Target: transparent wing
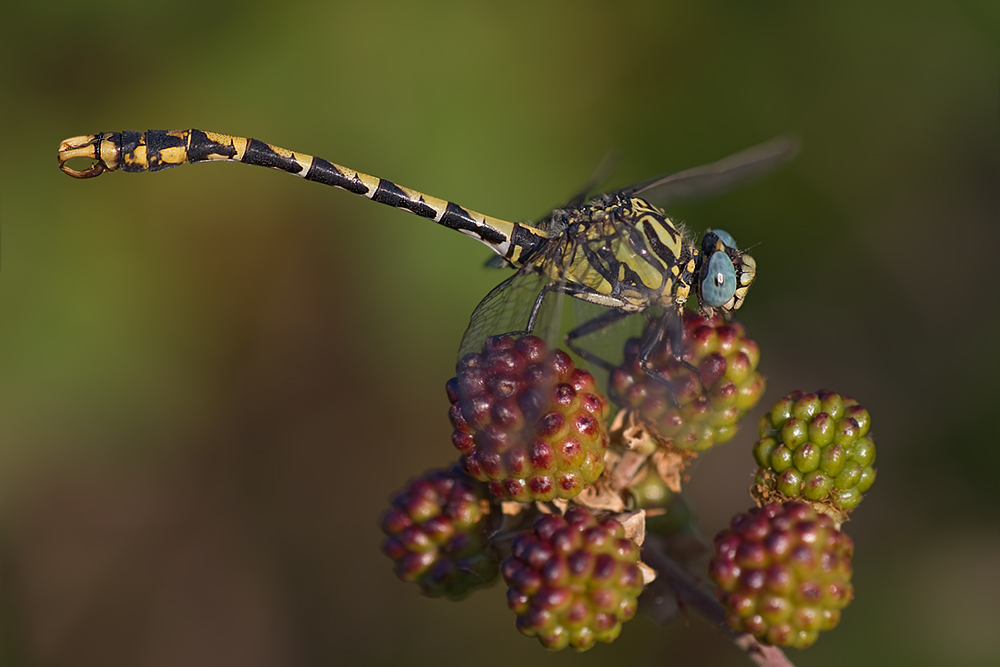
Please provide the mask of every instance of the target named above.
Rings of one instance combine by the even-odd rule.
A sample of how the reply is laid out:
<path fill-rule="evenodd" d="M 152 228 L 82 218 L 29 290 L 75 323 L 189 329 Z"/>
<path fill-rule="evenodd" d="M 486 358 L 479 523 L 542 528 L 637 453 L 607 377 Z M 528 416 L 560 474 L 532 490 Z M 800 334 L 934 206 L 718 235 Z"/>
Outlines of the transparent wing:
<path fill-rule="evenodd" d="M 485 268 L 496 269 L 511 268 L 513 265 L 505 258 L 503 256 L 494 254 L 484 263 Z"/>
<path fill-rule="evenodd" d="M 646 323 L 646 315 L 641 311 L 626 315 L 612 323 L 582 337 L 575 339 L 574 344 L 580 348 L 600 359 L 601 363 L 590 363 L 586 366 L 596 377 L 600 386 L 605 388 L 608 377 L 608 369 L 623 364 L 625 344 L 629 338 L 640 336 Z M 581 299 L 573 299 L 572 309 L 576 326 L 584 325 L 589 322 L 596 321 L 611 309 L 607 307 L 585 301 Z"/>
<path fill-rule="evenodd" d="M 644 199 L 661 206 L 666 206 L 676 202 L 695 200 L 718 194 L 742 185 L 762 176 L 794 158 L 799 149 L 799 143 L 794 137 L 784 136 L 758 145 L 715 162 L 644 182 L 625 188 L 621 192 L 627 195 L 642 195 Z"/>
<path fill-rule="evenodd" d="M 531 266 L 524 266 L 516 273 L 502 282 L 490 291 L 477 306 L 470 317 L 470 322 L 461 342 L 458 355 L 459 359 L 472 352 L 479 352 L 487 338 L 491 336 L 511 333 L 524 334 L 531 312 L 536 300 L 550 280 L 546 275 L 538 273 Z M 551 310 L 552 295 L 546 295 L 542 315 L 550 317 L 546 309 Z M 540 327 L 536 324 L 536 335 L 541 335 L 537 330 Z"/>
<path fill-rule="evenodd" d="M 586 323 L 591 323 L 585 335 L 574 339 L 573 347 L 592 362 L 584 364 L 603 382 L 609 368 L 622 364 L 626 339 L 641 335 L 646 320 L 642 312 L 616 317 L 612 314 L 607 325 L 600 318 L 618 310 L 606 304 L 606 296 L 580 284 L 553 281 L 552 275 L 568 275 L 568 267 L 556 268 L 567 262 L 581 261 L 583 244 L 590 246 L 588 254 L 595 256 L 614 248 L 615 257 L 640 272 L 647 261 L 637 254 L 627 254 L 631 246 L 621 237 L 629 231 L 616 228 L 612 234 L 588 238 L 555 237 L 515 274 L 495 287 L 478 305 L 473 313 L 459 349 L 459 359 L 472 352 L 479 352 L 489 336 L 505 334 L 522 335 L 527 332 L 533 309 L 538 309 L 531 333 L 544 339 L 551 346 L 571 351 L 565 340 L 565 335 Z M 604 305 L 588 301 L 591 296 L 605 299 Z"/>
<path fill-rule="evenodd" d="M 616 148 L 612 148 L 607 152 L 590 177 L 584 187 L 569 200 L 565 206 L 567 208 L 581 206 L 587 199 L 589 194 L 604 185 L 621 164 L 621 154 L 620 150 Z"/>
<path fill-rule="evenodd" d="M 562 347 L 562 335 L 572 323 L 571 317 L 564 320 L 564 304 L 566 296 L 561 288 L 563 284 L 554 282 L 550 276 L 563 273 L 552 268 L 555 263 L 562 262 L 573 253 L 566 253 L 567 243 L 575 248 L 575 240 L 563 237 L 551 239 L 527 262 L 512 276 L 495 287 L 477 306 L 470 318 L 470 322 L 459 348 L 459 359 L 471 352 L 480 351 L 486 339 L 494 335 L 527 333 L 528 325 L 533 309 L 538 308 L 531 333 L 542 338 L 552 347 Z"/>

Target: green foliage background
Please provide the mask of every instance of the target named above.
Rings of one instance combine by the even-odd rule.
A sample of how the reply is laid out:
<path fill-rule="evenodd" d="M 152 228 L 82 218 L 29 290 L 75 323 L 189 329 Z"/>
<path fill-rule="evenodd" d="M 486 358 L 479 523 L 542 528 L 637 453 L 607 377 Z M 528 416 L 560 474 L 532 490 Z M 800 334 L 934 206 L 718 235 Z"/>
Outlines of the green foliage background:
<path fill-rule="evenodd" d="M 989 0 L 809 3 L 483 2 L 94 2 L 7 3 L 0 11 L 0 233 L 0 659 L 5 665 L 576 664 L 748 664 L 698 617 L 663 628 L 643 617 L 626 625 L 619 642 L 582 656 L 549 654 L 517 633 L 500 585 L 457 605 L 423 598 L 394 578 L 379 551 L 378 514 L 406 478 L 454 459 L 443 384 L 453 371 L 454 353 L 472 307 L 502 276 L 481 267 L 489 252 L 469 239 L 357 197 L 258 169 L 210 165 L 76 183 L 56 169 L 55 148 L 64 137 L 107 130 L 192 127 L 246 135 L 325 157 L 506 219 L 535 219 L 577 190 L 610 147 L 625 156 L 614 186 L 706 162 L 782 133 L 797 133 L 804 150 L 794 165 L 752 187 L 675 212 L 697 230 L 719 225 L 753 248 L 760 277 L 741 314 L 761 346 L 769 394 L 734 441 L 703 457 L 689 488 L 708 536 L 748 506 L 756 419 L 787 390 L 829 388 L 856 396 L 874 415 L 880 479 L 847 528 L 856 541 L 856 599 L 837 630 L 793 658 L 797 664 L 985 665 L 1000 662 L 998 487 L 995 417 L 998 331 L 996 284 L 1000 5 Z"/>

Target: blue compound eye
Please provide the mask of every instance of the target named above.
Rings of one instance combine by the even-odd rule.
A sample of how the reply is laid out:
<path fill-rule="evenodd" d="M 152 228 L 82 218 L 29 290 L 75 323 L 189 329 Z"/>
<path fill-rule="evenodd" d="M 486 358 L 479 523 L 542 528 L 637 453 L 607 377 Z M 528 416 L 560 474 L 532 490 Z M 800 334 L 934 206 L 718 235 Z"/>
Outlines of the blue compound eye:
<path fill-rule="evenodd" d="M 724 305 L 735 295 L 736 287 L 736 273 L 732 262 L 725 252 L 718 251 L 713 253 L 709 259 L 708 266 L 704 279 L 701 284 L 701 295 L 704 301 L 711 307 L 719 307 Z"/>
<path fill-rule="evenodd" d="M 736 250 L 737 246 L 735 240 L 729 233 L 724 230 L 720 229 L 712 229 L 711 231 L 727 246 Z"/>

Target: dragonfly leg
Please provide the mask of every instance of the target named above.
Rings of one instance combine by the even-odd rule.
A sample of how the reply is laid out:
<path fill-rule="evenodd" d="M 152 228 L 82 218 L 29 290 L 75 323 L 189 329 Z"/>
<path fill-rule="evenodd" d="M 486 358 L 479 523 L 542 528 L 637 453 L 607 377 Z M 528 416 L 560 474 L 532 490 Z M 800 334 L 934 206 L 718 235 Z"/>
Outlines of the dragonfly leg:
<path fill-rule="evenodd" d="M 535 329 L 540 312 L 546 295 L 551 292 L 559 293 L 560 291 L 556 285 L 549 283 L 544 286 L 539 292 L 534 301 L 526 324 L 523 330 L 505 332 L 505 335 L 517 337 L 533 334 Z M 503 282 L 498 288 L 504 286 Z"/>
<path fill-rule="evenodd" d="M 547 283 L 540 291 L 534 301 L 524 333 L 531 334 L 534 330 L 545 296 L 551 291 L 557 291 L 552 283 Z"/>
<path fill-rule="evenodd" d="M 682 315 L 665 312 L 648 326 L 640 342 L 640 349 L 638 357 L 640 368 L 649 376 L 658 382 L 668 387 L 671 400 L 675 407 L 680 407 L 677 400 L 675 390 L 671 379 L 650 366 L 650 358 L 657 346 L 661 344 L 663 337 L 667 335 L 671 355 L 677 363 L 690 371 L 704 392 L 704 386 L 701 382 L 700 369 L 684 359 L 683 326 Z"/>
<path fill-rule="evenodd" d="M 533 334 L 546 295 L 550 293 L 557 294 L 562 294 L 612 308 L 618 308 L 622 302 L 618 299 L 601 294 L 587 287 L 570 283 L 547 283 L 540 291 L 533 304 L 524 333 Z M 633 311 L 624 311 L 624 314 L 629 314 Z"/>
<path fill-rule="evenodd" d="M 622 309 L 612 309 L 584 322 L 567 332 L 565 339 L 567 346 L 576 354 L 588 362 L 609 371 L 614 370 L 615 365 L 576 343 L 577 339 L 605 330 L 633 313 Z"/>
<path fill-rule="evenodd" d="M 532 332 L 545 295 L 549 292 L 563 294 L 592 303 L 607 306 L 609 310 L 577 326 L 565 334 L 564 339 L 568 347 L 579 356 L 588 362 L 609 371 L 615 368 L 614 364 L 575 343 L 577 339 L 606 329 L 635 312 L 622 307 L 622 303 L 619 299 L 597 292 L 590 288 L 575 283 L 549 283 L 542 289 L 533 306 L 528 325 L 528 332 Z"/>
<path fill-rule="evenodd" d="M 571 350 L 586 361 L 609 371 L 615 368 L 614 364 L 575 343 L 576 339 L 604 330 L 634 312 L 617 306 L 621 303 L 619 300 L 603 295 L 583 286 L 571 283 L 547 283 L 539 292 L 534 301 L 524 331 L 510 332 L 513 336 L 534 334 L 546 295 L 551 294 L 562 294 L 590 302 L 608 306 L 610 310 L 579 325 L 565 334 L 564 340 Z"/>

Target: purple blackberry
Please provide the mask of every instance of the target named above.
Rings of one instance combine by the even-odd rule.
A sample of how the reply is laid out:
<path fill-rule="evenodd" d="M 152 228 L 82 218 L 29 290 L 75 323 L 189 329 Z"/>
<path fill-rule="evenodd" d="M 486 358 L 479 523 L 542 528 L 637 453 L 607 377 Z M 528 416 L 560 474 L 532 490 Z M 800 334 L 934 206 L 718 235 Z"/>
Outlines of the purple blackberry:
<path fill-rule="evenodd" d="M 472 589 L 492 583 L 498 574 L 497 558 L 487 539 L 491 514 L 488 494 L 484 485 L 469 477 L 457 465 L 451 469 L 431 471 L 413 481 L 391 500 L 392 507 L 382 516 L 382 527 L 387 536 L 382 548 L 384 553 L 395 562 L 395 572 L 403 581 L 416 583 L 424 594 L 433 597 L 463 598 Z"/>
<path fill-rule="evenodd" d="M 462 463 L 467 473 L 479 480 L 487 482 L 492 493 L 500 498 L 522 502 L 573 498 L 600 476 L 604 469 L 604 456 L 609 439 L 605 423 L 609 408 L 607 400 L 598 392 L 595 379 L 589 372 L 576 368 L 568 355 L 560 350 L 550 351 L 544 341 L 534 336 L 525 336 L 516 340 L 508 336 L 488 338 L 482 352 L 466 355 L 458 364 L 457 374 L 446 386 L 452 406 L 449 415 L 454 428 L 453 443 L 462 454 Z"/>
<path fill-rule="evenodd" d="M 610 517 L 597 519 L 586 508 L 575 506 L 568 509 L 565 516 L 547 515 L 539 519 L 531 530 L 517 534 L 512 544 L 512 556 L 503 562 L 501 571 L 509 587 L 507 596 L 510 609 L 517 615 L 517 627 L 525 635 L 538 638 L 545 647 L 556 650 L 570 646 L 579 651 L 588 650 L 598 641 L 610 643 L 620 634 L 621 624 L 634 616 L 637 608 L 637 599 L 643 588 L 643 576 L 639 568 L 639 547 L 625 536 L 623 525 Z"/>
<path fill-rule="evenodd" d="M 800 498 L 833 506 L 847 512 L 856 507 L 875 479 L 874 463 L 876 454 L 873 438 L 869 433 L 871 422 L 869 412 L 855 400 L 832 392 L 822 391 L 809 394 L 796 390 L 778 401 L 773 410 L 760 420 L 760 439 L 753 448 L 754 456 L 759 466 L 756 477 L 755 496 L 764 502 L 789 498 Z"/>
<path fill-rule="evenodd" d="M 622 407 L 637 411 L 640 419 L 661 437 L 671 440 L 673 446 L 683 450 L 702 451 L 732 438 L 743 415 L 759 402 L 765 387 L 764 377 L 756 370 L 759 359 L 759 347 L 746 334 L 745 328 L 737 321 L 728 321 L 720 315 L 709 318 L 686 310 L 683 317 L 683 361 L 698 370 L 697 374 L 675 358 L 665 337 L 650 357 L 649 366 L 669 381 L 669 386 L 643 372 L 639 363 L 640 339 L 631 339 L 626 343 L 624 364 L 612 372 L 609 385 L 611 398 Z"/>
<path fill-rule="evenodd" d="M 851 583 L 853 546 L 851 538 L 837 529 L 829 517 L 800 502 L 790 501 L 780 505 L 766 505 L 734 517 L 729 528 L 722 531 L 715 537 L 715 554 L 709 565 L 709 575 L 718 587 L 716 593 L 726 610 L 729 623 L 736 630 L 751 633 L 763 642 L 775 645 L 806 648 L 816 641 L 819 631 L 831 629 L 839 623 L 841 611 L 853 599 L 853 587 Z"/>

